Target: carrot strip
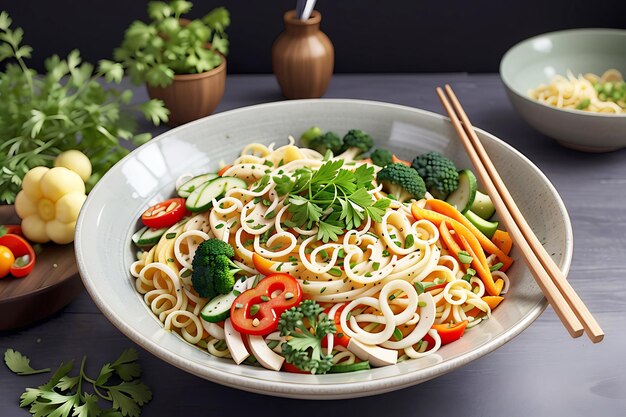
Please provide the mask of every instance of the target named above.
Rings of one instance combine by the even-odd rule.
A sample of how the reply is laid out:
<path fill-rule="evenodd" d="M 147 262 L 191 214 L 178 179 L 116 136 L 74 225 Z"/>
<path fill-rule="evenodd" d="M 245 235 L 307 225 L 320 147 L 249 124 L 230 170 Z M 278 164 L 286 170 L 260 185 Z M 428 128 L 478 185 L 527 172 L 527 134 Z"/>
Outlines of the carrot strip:
<path fill-rule="evenodd" d="M 501 230 L 496 230 L 491 240 L 503 252 L 508 256 L 510 252 L 512 247 L 512 240 L 508 232 Z"/>
<path fill-rule="evenodd" d="M 487 303 L 492 311 L 505 299 L 501 296 L 483 296 L 481 299 Z M 476 307 L 464 313 L 468 316 L 476 317 L 480 314 L 485 312 Z"/>
<path fill-rule="evenodd" d="M 486 291 L 491 295 L 499 295 L 499 292 L 493 280 L 485 255 L 476 239 L 467 239 L 465 232 L 459 231 L 455 228 L 462 242 L 462 245 L 467 252 L 472 258 L 471 266 L 476 270 L 477 277 L 478 276 L 485 286 Z M 470 234 L 468 237 L 473 235 Z"/>
<path fill-rule="evenodd" d="M 392 163 L 401 163 L 405 165 L 410 167 L 411 165 L 411 163 L 407 161 L 401 159 L 394 155 L 392 155 Z"/>
<path fill-rule="evenodd" d="M 233 166 L 234 165 L 226 165 L 217 172 L 217 175 L 221 177 L 222 176 L 223 176 L 225 172 Z"/>
<path fill-rule="evenodd" d="M 502 302 L 504 298 L 501 296 L 483 296 L 482 299 L 484 301 L 488 304 L 491 309 L 492 310 L 493 310 Z"/>
<path fill-rule="evenodd" d="M 427 201 L 432 210 L 421 209 L 414 203 L 411 209 L 415 218 L 424 218 L 434 223 L 438 226 L 444 220 L 454 225 L 453 221 L 461 224 L 473 234 L 479 242 L 481 247 L 488 253 L 496 255 L 499 261 L 503 263 L 502 271 L 506 271 L 513 263 L 513 259 L 508 256 L 481 232 L 461 213 L 455 208 L 446 202 L 441 200 L 433 199 Z M 440 216 L 436 216 L 430 213 L 435 213 Z"/>
<path fill-rule="evenodd" d="M 439 226 L 440 234 L 442 238 L 443 242 L 446 247 L 457 260 L 461 264 L 462 264 L 457 254 L 461 251 L 461 249 L 450 233 L 450 232 L 445 221 L 442 221 Z"/>

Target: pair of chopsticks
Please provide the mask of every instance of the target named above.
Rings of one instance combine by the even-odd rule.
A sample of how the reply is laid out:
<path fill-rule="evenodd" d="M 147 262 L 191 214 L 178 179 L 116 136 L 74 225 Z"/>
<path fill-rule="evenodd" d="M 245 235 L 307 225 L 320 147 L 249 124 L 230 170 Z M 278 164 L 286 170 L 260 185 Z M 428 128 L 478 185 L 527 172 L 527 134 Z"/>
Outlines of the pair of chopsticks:
<path fill-rule="evenodd" d="M 521 251 L 526 262 L 537 283 L 562 322 L 572 337 L 580 337 L 584 330 L 594 344 L 600 342 L 604 336 L 604 332 L 578 295 L 566 279 L 562 272 L 546 251 L 535 235 L 518 208 L 481 143 L 470 121 L 450 86 L 446 84 L 444 92 L 439 86 L 436 91 L 454 126 L 476 171 L 477 176 L 484 186 L 514 242 Z"/>

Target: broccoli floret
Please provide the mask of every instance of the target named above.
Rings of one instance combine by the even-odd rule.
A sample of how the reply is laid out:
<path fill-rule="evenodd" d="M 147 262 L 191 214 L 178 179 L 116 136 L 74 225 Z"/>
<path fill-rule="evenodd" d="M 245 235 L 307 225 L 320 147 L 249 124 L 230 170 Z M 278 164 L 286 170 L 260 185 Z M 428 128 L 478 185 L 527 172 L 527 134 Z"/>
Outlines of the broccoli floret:
<path fill-rule="evenodd" d="M 234 257 L 234 249 L 227 243 L 219 239 L 213 238 L 201 243 L 196 250 L 192 263 L 192 284 L 197 293 L 202 297 L 213 298 L 218 294 L 226 294 L 232 290 L 235 282 L 235 274 L 242 270 L 230 259 Z"/>
<path fill-rule="evenodd" d="M 352 129 L 343 137 L 343 145 L 341 149 L 341 153 L 338 158 L 346 160 L 353 160 L 362 154 L 370 150 L 373 146 L 373 138 L 362 130 Z"/>
<path fill-rule="evenodd" d="M 341 139 L 335 133 L 330 131 L 323 134 L 319 128 L 311 128 L 301 136 L 300 141 L 304 147 L 315 150 L 324 156 L 329 149 L 334 154 L 339 153 L 343 144 Z"/>
<path fill-rule="evenodd" d="M 393 163 L 386 166 L 377 173 L 377 181 L 383 185 L 383 189 L 389 194 L 394 196 L 398 201 L 403 202 L 412 199 L 418 200 L 424 198 L 426 191 L 426 186 L 423 180 L 415 170 L 401 163 Z"/>
<path fill-rule="evenodd" d="M 283 312 L 279 319 L 278 328 L 282 336 L 287 336 L 288 340 L 281 345 L 282 353 L 286 360 L 300 369 L 315 374 L 322 374 L 328 372 L 333 364 L 331 355 L 325 355 L 321 343 L 328 334 L 337 332 L 334 322 L 330 320 L 319 304 L 312 300 L 303 300 L 299 305 Z"/>
<path fill-rule="evenodd" d="M 383 149 L 378 148 L 371 153 L 370 157 L 373 163 L 378 166 L 383 167 L 392 163 L 393 161 L 393 155 L 390 151 Z"/>
<path fill-rule="evenodd" d="M 444 199 L 458 187 L 458 172 L 456 167 L 453 162 L 444 156 L 436 152 L 430 152 L 416 157 L 412 162 L 412 166 L 419 174 L 423 178 L 428 190 L 435 198 Z"/>

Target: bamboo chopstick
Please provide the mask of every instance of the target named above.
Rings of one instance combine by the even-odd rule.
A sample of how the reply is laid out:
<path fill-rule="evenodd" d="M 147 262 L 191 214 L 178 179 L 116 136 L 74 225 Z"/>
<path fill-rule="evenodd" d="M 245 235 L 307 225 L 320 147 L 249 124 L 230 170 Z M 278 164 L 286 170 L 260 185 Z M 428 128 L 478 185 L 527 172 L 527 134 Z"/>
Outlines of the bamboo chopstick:
<path fill-rule="evenodd" d="M 603 339 L 604 334 L 599 325 L 534 234 L 522 215 L 488 156 L 460 103 L 449 85 L 446 85 L 446 91 L 450 97 L 450 102 L 441 88 L 437 88 L 437 93 L 450 117 L 454 127 L 458 134 L 475 169 L 477 175 L 485 187 L 513 240 L 521 251 L 528 266 L 545 296 L 572 337 L 579 337 L 584 330 L 595 344 Z"/>

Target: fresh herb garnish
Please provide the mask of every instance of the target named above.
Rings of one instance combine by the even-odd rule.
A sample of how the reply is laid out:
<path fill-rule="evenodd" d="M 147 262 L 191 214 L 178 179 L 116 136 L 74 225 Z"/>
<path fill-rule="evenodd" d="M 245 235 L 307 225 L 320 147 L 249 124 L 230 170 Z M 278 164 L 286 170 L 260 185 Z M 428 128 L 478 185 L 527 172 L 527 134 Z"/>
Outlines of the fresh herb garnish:
<path fill-rule="evenodd" d="M 152 399 L 152 394 L 149 388 L 137 378 L 141 375 L 141 367 L 136 361 L 138 357 L 137 352 L 133 349 L 128 349 L 122 353 L 116 361 L 104 365 L 95 379 L 90 378 L 85 372 L 86 356 L 82 359 L 79 373 L 75 376 L 69 375 L 73 368 L 73 361 L 62 363 L 47 383 L 36 388 L 27 388 L 20 398 L 20 407 L 29 407 L 29 412 L 38 417 L 66 417 L 70 415 L 78 417 L 119 416 L 138 417 L 141 412 L 141 407 Z M 36 371 L 31 368 L 27 357 L 9 348 L 4 355 L 6 365 L 14 372 L 19 375 L 31 375 L 35 373 L 49 372 L 49 369 Z M 103 409 L 101 404 L 102 400 L 112 403 L 110 408 Z M 84 387 L 90 383 L 93 393 L 85 392 Z M 117 380 L 110 383 L 112 378 Z"/>
<path fill-rule="evenodd" d="M 343 168 L 343 160 L 330 160 L 321 165 L 318 170 L 302 169 L 295 171 L 291 177 L 286 175 L 273 177 L 276 192 L 280 196 L 288 195 L 288 210 L 292 215 L 291 220 L 296 226 L 310 228 L 317 225 L 318 229 L 317 238 L 324 242 L 335 241 L 346 230 L 351 230 L 359 227 L 368 215 L 373 221 L 380 222 L 385 210 L 391 202 L 387 199 L 376 200 L 367 192 L 373 188 L 374 168 L 366 164 L 359 166 L 354 172 Z"/>

